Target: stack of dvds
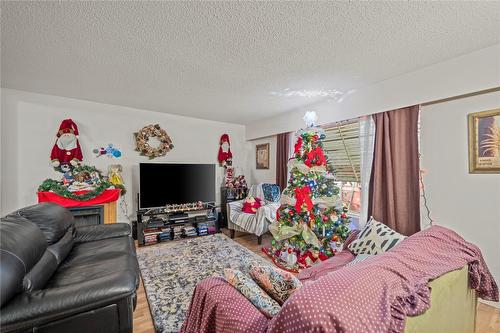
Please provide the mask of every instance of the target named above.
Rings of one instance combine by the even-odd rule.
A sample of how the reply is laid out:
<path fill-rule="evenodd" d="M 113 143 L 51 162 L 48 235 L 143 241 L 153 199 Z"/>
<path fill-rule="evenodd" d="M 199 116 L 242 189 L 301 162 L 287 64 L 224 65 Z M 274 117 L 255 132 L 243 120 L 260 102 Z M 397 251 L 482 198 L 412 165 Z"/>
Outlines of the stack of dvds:
<path fill-rule="evenodd" d="M 195 227 L 191 226 L 187 226 L 185 227 L 184 228 L 184 235 L 188 237 L 195 236 L 197 236 L 197 232 Z"/>
<path fill-rule="evenodd" d="M 160 233 L 159 236 L 160 241 L 164 241 L 171 240 L 171 228 L 162 228 Z"/>
<path fill-rule="evenodd" d="M 172 228 L 173 230 L 173 240 L 176 240 L 182 237 L 183 235 L 183 227 L 181 226 L 176 226 Z"/>
<path fill-rule="evenodd" d="M 206 235 L 208 232 L 208 224 L 206 223 L 198 223 L 198 235 Z"/>
<path fill-rule="evenodd" d="M 144 241 L 145 245 L 157 244 L 158 240 L 157 234 L 149 234 L 144 236 Z"/>
<path fill-rule="evenodd" d="M 144 229 L 144 241 L 145 245 L 156 244 L 158 241 L 158 235 L 162 232 L 158 230 L 160 229 L 154 228 L 148 228 Z"/>

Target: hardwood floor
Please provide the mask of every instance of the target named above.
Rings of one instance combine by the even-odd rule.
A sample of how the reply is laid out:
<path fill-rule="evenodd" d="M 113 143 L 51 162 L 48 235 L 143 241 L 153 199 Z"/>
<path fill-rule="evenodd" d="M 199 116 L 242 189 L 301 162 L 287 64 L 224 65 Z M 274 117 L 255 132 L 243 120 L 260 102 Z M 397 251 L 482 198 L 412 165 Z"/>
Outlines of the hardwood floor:
<path fill-rule="evenodd" d="M 138 291 L 137 307 L 134 313 L 134 333 L 154 333 L 155 331 L 143 285 L 141 280 L 141 284 Z M 477 310 L 476 333 L 500 333 L 500 309 L 481 303 L 479 303 Z M 258 245 L 256 236 L 240 233 L 237 232 L 234 240 L 259 255 L 267 259 L 269 258 L 261 252 L 261 246 L 269 246 L 271 238 L 270 235 L 264 235 L 262 239 L 262 245 Z M 229 232 L 225 230 L 223 232 L 229 236 Z"/>

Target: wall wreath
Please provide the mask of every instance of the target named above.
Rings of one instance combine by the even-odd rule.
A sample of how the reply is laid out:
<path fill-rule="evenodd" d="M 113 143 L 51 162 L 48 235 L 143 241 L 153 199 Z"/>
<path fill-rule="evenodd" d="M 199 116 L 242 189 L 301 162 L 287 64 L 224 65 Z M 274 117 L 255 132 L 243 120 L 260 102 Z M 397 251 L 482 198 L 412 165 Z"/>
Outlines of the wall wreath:
<path fill-rule="evenodd" d="M 136 151 L 139 151 L 141 155 L 146 156 L 150 159 L 166 155 L 167 151 L 168 152 L 175 147 L 174 146 L 171 139 L 165 130 L 161 128 L 158 124 L 146 126 L 134 134 L 136 141 Z M 156 136 L 160 143 L 157 147 L 154 147 L 149 144 L 149 139 Z"/>

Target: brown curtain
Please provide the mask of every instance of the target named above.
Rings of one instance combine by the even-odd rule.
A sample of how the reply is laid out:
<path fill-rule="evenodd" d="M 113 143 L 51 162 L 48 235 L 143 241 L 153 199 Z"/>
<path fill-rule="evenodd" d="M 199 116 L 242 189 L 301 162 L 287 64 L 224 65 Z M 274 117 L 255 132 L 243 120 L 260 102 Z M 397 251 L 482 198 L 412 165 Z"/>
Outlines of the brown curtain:
<path fill-rule="evenodd" d="M 288 133 L 277 134 L 277 140 L 276 163 L 276 182 L 279 186 L 281 190 L 285 189 L 287 185 L 288 175 L 287 165 L 289 156 L 289 141 L 288 137 L 289 137 Z"/>
<path fill-rule="evenodd" d="M 368 216 L 373 216 L 376 220 L 405 235 L 411 235 L 420 230 L 419 156 L 418 145 L 418 129 L 419 105 L 405 108 L 394 110 L 373 115 L 376 129 L 375 135 L 373 164 L 370 182 Z"/>

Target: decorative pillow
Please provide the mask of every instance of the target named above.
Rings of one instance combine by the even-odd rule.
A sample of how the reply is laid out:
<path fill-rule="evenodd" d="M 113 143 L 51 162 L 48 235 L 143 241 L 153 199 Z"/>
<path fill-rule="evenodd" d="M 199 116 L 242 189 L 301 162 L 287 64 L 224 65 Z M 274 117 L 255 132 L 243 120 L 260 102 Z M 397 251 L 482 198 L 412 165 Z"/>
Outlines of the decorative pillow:
<path fill-rule="evenodd" d="M 372 217 L 367 223 L 363 230 L 359 234 L 356 240 L 349 244 L 348 249 L 356 255 L 363 254 L 377 254 L 385 252 L 392 248 L 407 237 L 400 234 L 383 224 L 377 221 Z"/>
<path fill-rule="evenodd" d="M 302 287 L 302 283 L 291 273 L 268 265 L 262 266 L 255 262 L 250 264 L 249 273 L 253 280 L 275 300 L 281 305 L 296 291 Z"/>
<path fill-rule="evenodd" d="M 376 255 L 370 254 L 359 254 L 359 255 L 355 257 L 352 261 L 345 265 L 345 267 L 353 266 L 354 265 L 358 263 L 366 260 Z"/>
<path fill-rule="evenodd" d="M 261 207 L 261 199 L 259 198 L 255 198 L 250 196 L 249 198 L 248 196 L 244 203 L 242 208 L 242 212 L 250 214 L 256 214 L 257 210 Z"/>
<path fill-rule="evenodd" d="M 224 273 L 225 279 L 248 299 L 251 303 L 265 315 L 269 317 L 272 317 L 278 313 L 281 309 L 280 305 L 274 300 L 250 278 L 244 275 L 241 271 L 229 268 L 225 268 Z"/>
<path fill-rule="evenodd" d="M 262 184 L 262 189 L 264 196 L 265 201 L 278 202 L 280 199 L 280 189 L 278 185 L 276 184 L 269 184 L 266 183 Z"/>

